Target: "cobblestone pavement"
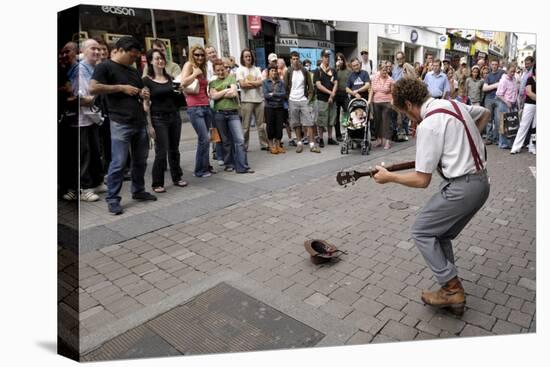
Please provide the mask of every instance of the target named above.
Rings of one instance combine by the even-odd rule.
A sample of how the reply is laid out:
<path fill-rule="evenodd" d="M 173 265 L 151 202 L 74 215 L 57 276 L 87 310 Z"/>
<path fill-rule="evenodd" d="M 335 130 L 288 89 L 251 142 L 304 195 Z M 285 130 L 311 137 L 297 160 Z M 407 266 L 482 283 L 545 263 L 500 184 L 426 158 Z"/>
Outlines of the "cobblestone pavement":
<path fill-rule="evenodd" d="M 414 159 L 414 147 L 410 141 L 387 152 L 377 151 L 364 158 L 357 153 L 342 158 L 336 146 L 308 160 L 291 151 L 284 157 L 260 157 L 260 152 L 250 153 L 250 160 L 259 173 L 241 178 L 224 174 L 214 186 L 203 186 L 194 180 L 192 186 L 183 190 L 205 206 L 179 221 L 158 216 L 164 221 L 145 229 L 137 236 L 120 234 L 132 218 L 139 219 L 138 208 L 146 213 L 152 209 L 186 211 L 178 203 L 192 200 L 178 192 L 154 204 L 135 205 L 136 212 L 120 221 L 120 232 L 115 243 L 82 251 L 79 266 L 79 292 L 81 352 L 88 351 L 109 339 L 166 311 L 223 281 L 324 332 L 328 337 L 318 345 L 341 345 L 536 332 L 535 287 L 536 283 L 535 194 L 536 180 L 530 168 L 536 166 L 535 157 L 526 153 L 513 156 L 492 146 L 488 146 L 491 192 L 488 201 L 454 242 L 457 265 L 467 293 L 467 310 L 461 319 L 422 305 L 419 296 L 422 289 L 437 288 L 431 273 L 411 240 L 410 228 L 419 209 L 437 189 L 440 179 L 435 174 L 429 189 L 411 189 L 395 185 L 378 185 L 366 178 L 347 188 L 339 187 L 334 180 L 335 172 L 344 168 L 364 169 L 381 161 L 388 163 Z M 302 245 L 307 238 L 324 238 L 347 252 L 338 263 L 320 266 L 312 265 Z M 83 214 L 84 230 L 100 232 L 106 228 L 102 223 L 103 213 L 96 213 L 100 225 L 91 226 L 92 210 Z M 73 313 L 75 298 L 67 297 L 62 304 L 63 312 Z M 409 205 L 405 210 L 391 209 L 388 205 L 398 200 Z M 230 201 L 221 187 L 229 181 L 233 182 Z M 290 171 L 280 166 L 289 163 L 299 158 Z M 303 176 L 298 173 L 317 166 Z M 177 188 L 167 187 L 171 194 Z"/>

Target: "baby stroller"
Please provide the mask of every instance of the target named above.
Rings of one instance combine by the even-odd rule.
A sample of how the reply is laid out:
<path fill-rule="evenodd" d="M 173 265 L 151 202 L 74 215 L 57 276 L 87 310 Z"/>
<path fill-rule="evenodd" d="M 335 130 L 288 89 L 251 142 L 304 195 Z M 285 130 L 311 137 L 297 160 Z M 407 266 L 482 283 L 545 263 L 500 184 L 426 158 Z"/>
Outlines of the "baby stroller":
<path fill-rule="evenodd" d="M 349 102 L 346 116 L 343 118 L 342 125 L 345 129 L 344 140 L 342 141 L 340 146 L 341 154 L 349 154 L 349 150 L 354 148 L 356 146 L 360 146 L 362 155 L 368 155 L 371 148 L 370 139 L 370 131 L 368 115 L 368 102 L 362 98 L 354 98 Z"/>

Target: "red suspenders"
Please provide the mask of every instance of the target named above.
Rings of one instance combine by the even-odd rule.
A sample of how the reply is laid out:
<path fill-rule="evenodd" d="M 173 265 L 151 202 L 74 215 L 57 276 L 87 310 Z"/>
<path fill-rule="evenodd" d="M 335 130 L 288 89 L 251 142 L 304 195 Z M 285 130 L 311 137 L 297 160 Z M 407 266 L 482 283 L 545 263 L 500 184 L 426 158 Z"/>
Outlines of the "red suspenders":
<path fill-rule="evenodd" d="M 450 102 L 454 108 L 455 112 L 440 108 L 431 111 L 425 116 L 428 117 L 434 114 L 441 113 L 447 114 L 452 116 L 461 121 L 464 127 L 467 136 L 471 151 L 473 157 L 477 173 L 483 169 L 483 164 L 469 130 L 461 112 L 458 106 L 455 101 L 450 100 Z"/>

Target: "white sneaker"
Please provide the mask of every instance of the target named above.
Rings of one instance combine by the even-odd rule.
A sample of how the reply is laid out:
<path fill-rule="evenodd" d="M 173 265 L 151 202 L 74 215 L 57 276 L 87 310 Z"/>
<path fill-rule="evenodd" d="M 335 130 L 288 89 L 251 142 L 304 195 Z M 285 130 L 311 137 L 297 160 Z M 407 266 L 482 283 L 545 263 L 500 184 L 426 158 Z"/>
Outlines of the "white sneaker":
<path fill-rule="evenodd" d="M 218 160 L 218 162 L 217 162 L 219 166 L 224 166 L 224 161 L 222 160 Z"/>
<path fill-rule="evenodd" d="M 81 191 L 80 198 L 81 201 L 90 202 L 94 202 L 99 200 L 100 199 L 98 195 L 94 193 L 93 189 L 87 189 Z"/>
<path fill-rule="evenodd" d="M 69 201 L 73 201 L 77 199 L 77 196 L 75 191 L 73 190 L 68 190 L 68 192 L 62 196 L 63 199 Z"/>
<path fill-rule="evenodd" d="M 94 193 L 98 194 L 107 192 L 108 187 L 104 184 L 100 184 L 92 189 Z"/>

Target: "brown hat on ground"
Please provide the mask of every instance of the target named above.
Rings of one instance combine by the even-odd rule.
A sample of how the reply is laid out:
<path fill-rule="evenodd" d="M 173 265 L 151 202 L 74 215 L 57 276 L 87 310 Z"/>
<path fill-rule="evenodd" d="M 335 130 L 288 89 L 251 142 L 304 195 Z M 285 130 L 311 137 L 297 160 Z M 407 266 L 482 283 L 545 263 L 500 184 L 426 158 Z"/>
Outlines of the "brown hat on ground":
<path fill-rule="evenodd" d="M 303 243 L 306 250 L 311 256 L 311 261 L 315 264 L 319 264 L 329 262 L 332 258 L 336 258 L 343 254 L 347 254 L 344 251 L 337 249 L 334 245 L 330 244 L 324 240 L 317 239 L 307 240 Z"/>

